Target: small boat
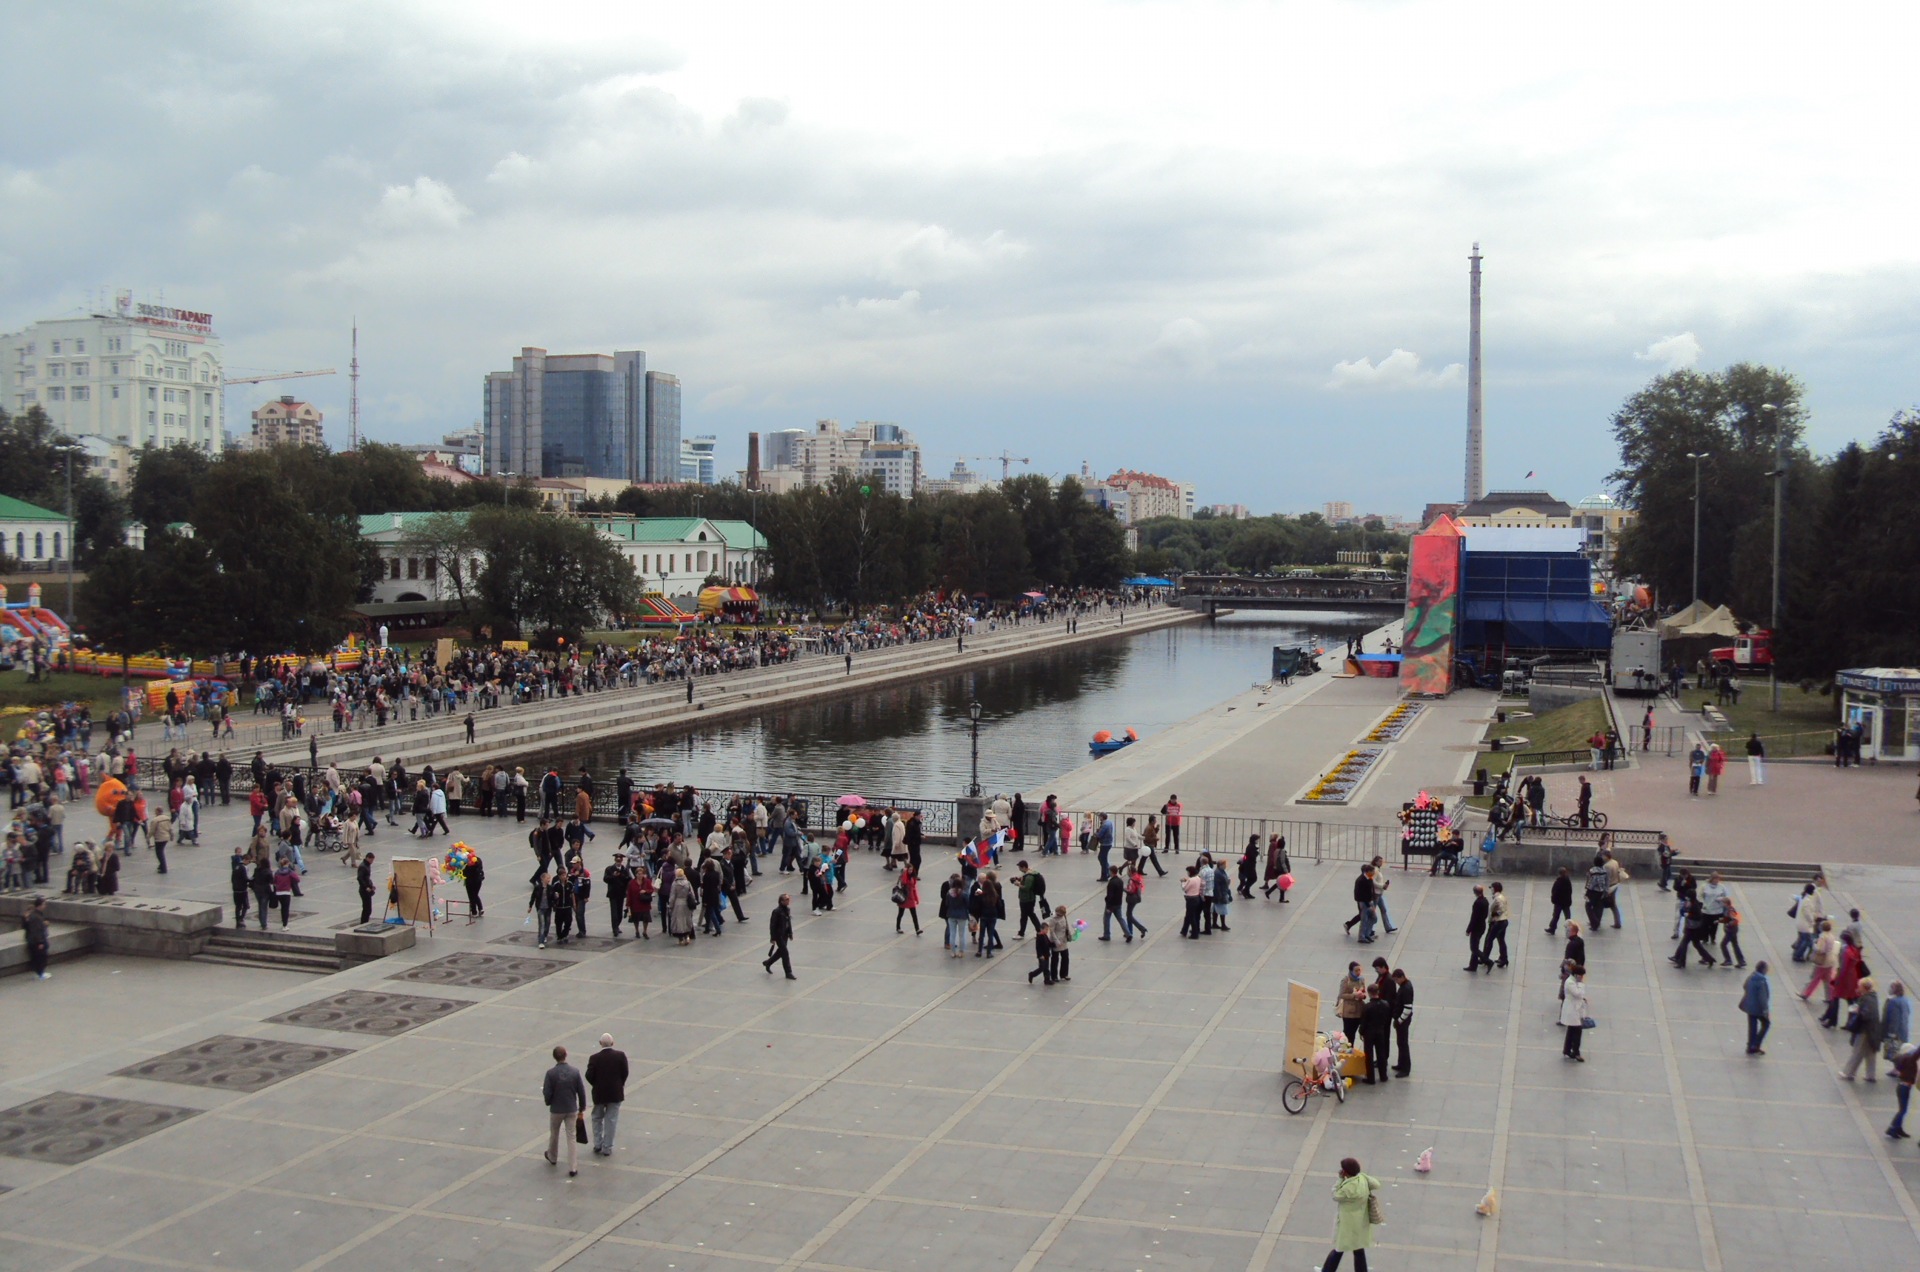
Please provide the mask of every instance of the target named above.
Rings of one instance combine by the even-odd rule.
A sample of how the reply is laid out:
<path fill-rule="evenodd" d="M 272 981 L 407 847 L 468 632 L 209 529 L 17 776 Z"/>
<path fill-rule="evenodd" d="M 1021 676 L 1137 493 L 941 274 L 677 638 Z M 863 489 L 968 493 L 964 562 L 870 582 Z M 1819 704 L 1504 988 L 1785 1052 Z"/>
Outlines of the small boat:
<path fill-rule="evenodd" d="M 1138 740 L 1138 735 L 1135 729 L 1129 727 L 1123 736 L 1117 737 L 1109 730 L 1101 730 L 1095 733 L 1089 745 L 1090 754 L 1095 758 L 1103 757 L 1127 746 Z"/>

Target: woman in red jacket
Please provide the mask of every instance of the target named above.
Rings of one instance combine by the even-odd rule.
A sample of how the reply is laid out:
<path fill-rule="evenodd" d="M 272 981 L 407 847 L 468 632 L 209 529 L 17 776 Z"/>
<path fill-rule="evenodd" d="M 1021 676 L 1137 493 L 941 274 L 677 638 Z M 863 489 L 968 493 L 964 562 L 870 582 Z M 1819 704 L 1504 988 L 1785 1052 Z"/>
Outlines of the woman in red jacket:
<path fill-rule="evenodd" d="M 1828 1029 L 1837 1028 L 1842 1001 L 1851 1004 L 1861 996 L 1860 984 L 1863 974 L 1862 958 L 1851 931 L 1843 931 L 1841 938 L 1840 960 L 1830 987 L 1826 1010 L 1820 1021 Z"/>

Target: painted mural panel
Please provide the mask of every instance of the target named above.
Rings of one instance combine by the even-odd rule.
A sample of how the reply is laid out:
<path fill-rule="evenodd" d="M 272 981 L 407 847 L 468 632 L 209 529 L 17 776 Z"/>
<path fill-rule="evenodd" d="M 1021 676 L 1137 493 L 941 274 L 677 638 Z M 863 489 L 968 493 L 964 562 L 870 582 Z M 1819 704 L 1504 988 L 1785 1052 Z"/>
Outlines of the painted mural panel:
<path fill-rule="evenodd" d="M 1444 516 L 1411 540 L 1407 597 L 1402 646 L 1401 687 L 1407 693 L 1440 696 L 1450 693 L 1457 627 L 1463 535 L 1455 520 Z"/>

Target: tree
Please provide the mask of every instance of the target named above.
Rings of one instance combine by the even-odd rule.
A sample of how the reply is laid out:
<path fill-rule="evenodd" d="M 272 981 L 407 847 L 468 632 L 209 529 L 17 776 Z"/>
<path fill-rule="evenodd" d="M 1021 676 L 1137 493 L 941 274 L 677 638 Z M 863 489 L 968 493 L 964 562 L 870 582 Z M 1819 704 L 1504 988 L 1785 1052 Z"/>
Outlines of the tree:
<path fill-rule="evenodd" d="M 0 492 L 58 513 L 67 511 L 68 482 L 71 475 L 76 563 L 84 567 L 124 543 L 124 504 L 104 479 L 90 470 L 88 452 L 74 440 L 56 429 L 42 407 L 36 404 L 20 415 L 10 415 L 0 408 Z"/>
<path fill-rule="evenodd" d="M 156 533 L 173 524 L 191 521 L 198 486 L 215 462 L 205 451 L 184 443 L 176 443 L 164 448 L 148 446 L 137 457 L 128 492 L 128 506 L 131 519 Z"/>
<path fill-rule="evenodd" d="M 1666 603 L 1681 604 L 1693 594 L 1695 462 L 1688 455 L 1700 454 L 1699 574 L 1701 599 L 1729 605 L 1744 616 L 1767 613 L 1771 579 L 1772 468 L 1777 427 L 1792 470 L 1807 470 L 1814 462 L 1801 446 L 1804 421 L 1801 385 L 1786 373 L 1750 364 L 1736 364 L 1717 374 L 1683 369 L 1658 377 L 1624 403 L 1611 421 L 1622 463 L 1610 478 L 1622 503 L 1639 514 L 1621 536 L 1617 558 L 1619 572 L 1647 580 Z M 1811 514 L 1807 484 L 1788 483 L 1796 514 Z"/>
<path fill-rule="evenodd" d="M 350 610 L 366 573 L 367 548 L 351 515 L 311 508 L 302 491 L 285 478 L 274 454 L 230 453 L 209 468 L 193 505 L 191 521 L 211 563 L 208 574 L 197 581 L 194 599 L 227 622 L 225 647 L 263 653 L 323 651 L 338 641 L 350 627 Z"/>
<path fill-rule="evenodd" d="M 471 608 L 476 636 L 484 629 L 496 639 L 529 638 L 549 647 L 563 640 L 577 643 L 589 627 L 609 616 L 631 611 L 638 601 L 639 583 L 628 560 L 582 521 L 514 508 L 480 507 L 469 517 L 473 545 L 485 558 Z"/>

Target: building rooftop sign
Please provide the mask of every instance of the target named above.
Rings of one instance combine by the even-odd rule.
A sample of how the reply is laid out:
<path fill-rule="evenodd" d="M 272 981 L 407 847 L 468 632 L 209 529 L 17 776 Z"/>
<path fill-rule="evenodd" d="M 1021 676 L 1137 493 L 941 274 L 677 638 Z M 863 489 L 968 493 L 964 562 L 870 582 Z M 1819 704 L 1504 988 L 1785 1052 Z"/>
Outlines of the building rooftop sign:
<path fill-rule="evenodd" d="M 131 293 L 123 290 L 116 294 L 116 305 L 119 315 L 145 325 L 203 336 L 214 336 L 213 319 L 210 313 L 186 310 L 168 306 L 134 302 Z"/>
<path fill-rule="evenodd" d="M 1842 688 L 1888 695 L 1920 694 L 1920 669 L 1875 667 L 1842 670 L 1836 673 L 1835 682 Z"/>

